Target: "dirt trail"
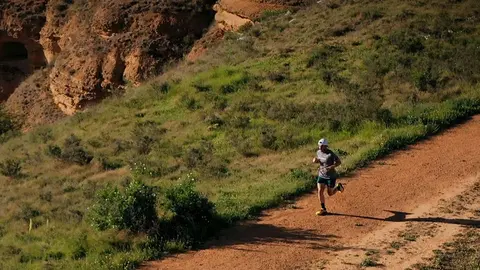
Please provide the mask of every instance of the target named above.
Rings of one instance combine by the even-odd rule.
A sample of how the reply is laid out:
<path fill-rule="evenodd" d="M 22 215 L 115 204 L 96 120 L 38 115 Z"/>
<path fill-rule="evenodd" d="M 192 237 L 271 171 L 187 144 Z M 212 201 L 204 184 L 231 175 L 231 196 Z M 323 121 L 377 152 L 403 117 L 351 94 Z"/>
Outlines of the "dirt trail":
<path fill-rule="evenodd" d="M 450 218 L 427 219 L 408 214 L 414 212 L 418 214 L 428 211 L 442 199 L 449 199 L 469 188 L 480 171 L 480 115 L 471 120 L 431 139 L 415 145 L 404 151 L 400 151 L 365 169 L 361 170 L 353 177 L 341 180 L 347 182 L 346 192 L 327 199 L 327 206 L 332 215 L 319 217 L 314 214 L 318 207 L 317 194 L 310 194 L 297 201 L 295 207 L 288 209 L 276 209 L 268 211 L 256 222 L 250 222 L 224 231 L 220 239 L 207 243 L 207 249 L 175 256 L 159 261 L 146 263 L 145 269 L 310 269 L 323 260 L 335 261 L 335 257 L 343 253 L 358 252 L 365 253 L 366 249 L 359 244 L 374 233 L 405 224 L 422 224 L 433 223 L 441 225 L 459 224 L 458 219 Z M 480 226 L 480 222 L 478 218 L 463 223 L 467 226 Z M 384 234 L 385 241 L 391 240 L 391 235 Z"/>
<path fill-rule="evenodd" d="M 367 234 L 363 238 L 351 245 L 356 249 L 336 252 L 333 259 L 326 261 L 319 261 L 317 269 L 340 269 L 344 270 L 357 269 L 368 258 L 386 269 L 406 269 L 415 264 L 420 263 L 433 256 L 433 250 L 442 248 L 443 244 L 454 240 L 455 235 L 463 232 L 468 228 L 474 228 L 480 231 L 480 216 L 478 210 L 480 206 L 480 173 L 476 177 L 467 178 L 463 181 L 464 185 L 452 187 L 451 191 L 439 201 L 431 204 L 422 204 L 409 215 L 408 222 L 392 222 L 380 229 Z"/>

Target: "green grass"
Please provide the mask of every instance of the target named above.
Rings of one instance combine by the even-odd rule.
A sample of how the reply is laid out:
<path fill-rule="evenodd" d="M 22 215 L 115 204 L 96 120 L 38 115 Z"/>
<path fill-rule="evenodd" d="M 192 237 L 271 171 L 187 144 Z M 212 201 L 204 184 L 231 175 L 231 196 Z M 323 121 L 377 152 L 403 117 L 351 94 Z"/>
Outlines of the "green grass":
<path fill-rule="evenodd" d="M 23 135 L 11 138 L 0 146 L 0 156 L 21 162 L 10 171 L 21 177 L 0 176 L 0 268 L 15 269 L 65 268 L 70 269 L 129 269 L 142 260 L 160 257 L 166 252 L 176 252 L 189 248 L 185 243 L 169 239 L 162 250 L 145 248 L 150 236 L 117 230 L 96 231 L 86 218 L 98 191 L 109 185 L 122 186 L 132 178 L 141 179 L 147 184 L 158 188 L 160 198 L 190 172 L 195 179 L 196 188 L 214 203 L 218 217 L 227 224 L 254 216 L 264 209 L 277 206 L 312 189 L 314 168 L 310 163 L 318 138 L 327 137 L 344 162 L 339 171 L 343 176 L 381 157 L 457 124 L 480 112 L 480 89 L 478 85 L 478 45 L 479 24 L 475 12 L 479 9 L 474 0 L 457 2 L 437 0 L 425 6 L 418 1 L 395 4 L 392 0 L 379 3 L 346 3 L 335 8 L 318 5 L 286 16 L 277 12 L 265 14 L 261 23 L 236 33 L 229 33 L 196 63 L 180 63 L 158 78 L 138 88 L 128 88 L 125 96 L 108 98 L 95 107 L 55 124 L 41 127 Z M 158 204 L 157 213 L 165 216 L 165 206 Z M 73 133 L 79 140 L 66 141 Z M 29 233 L 30 218 L 33 225 Z"/>

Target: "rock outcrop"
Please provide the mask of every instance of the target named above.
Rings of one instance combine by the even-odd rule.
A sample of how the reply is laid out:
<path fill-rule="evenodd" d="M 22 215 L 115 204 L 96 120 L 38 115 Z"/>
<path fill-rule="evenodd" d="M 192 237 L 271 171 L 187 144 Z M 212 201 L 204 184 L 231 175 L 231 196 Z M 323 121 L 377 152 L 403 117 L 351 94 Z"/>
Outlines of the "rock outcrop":
<path fill-rule="evenodd" d="M 5 101 L 25 78 L 41 67 L 52 66 L 48 75 L 48 85 L 55 103 L 66 114 L 70 114 L 105 96 L 127 82 L 138 83 L 152 75 L 160 73 L 167 62 L 183 57 L 194 41 L 201 37 L 205 29 L 209 27 L 214 17 L 214 0 L 183 1 L 179 0 L 160 1 L 148 0 L 106 0 L 102 1 L 88 0 L 7 0 L 0 2 L 0 100 Z"/>

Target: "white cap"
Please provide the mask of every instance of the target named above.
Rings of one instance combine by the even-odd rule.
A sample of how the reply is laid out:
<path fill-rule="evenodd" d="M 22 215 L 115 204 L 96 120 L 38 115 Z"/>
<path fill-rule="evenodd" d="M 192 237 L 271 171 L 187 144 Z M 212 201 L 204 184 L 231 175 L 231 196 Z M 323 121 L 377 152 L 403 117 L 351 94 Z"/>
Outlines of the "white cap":
<path fill-rule="evenodd" d="M 323 146 L 328 146 L 328 141 L 324 138 L 323 138 L 318 141 L 318 145 L 320 146 L 325 145 Z"/>

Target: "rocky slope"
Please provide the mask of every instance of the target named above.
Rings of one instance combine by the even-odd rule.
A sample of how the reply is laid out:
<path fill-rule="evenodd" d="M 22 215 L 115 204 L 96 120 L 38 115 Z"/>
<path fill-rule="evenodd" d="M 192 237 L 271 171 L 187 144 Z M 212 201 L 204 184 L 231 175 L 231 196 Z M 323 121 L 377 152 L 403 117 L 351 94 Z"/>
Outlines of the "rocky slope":
<path fill-rule="evenodd" d="M 7 101 L 6 106 L 17 113 L 33 115 L 42 114 L 42 112 L 26 112 L 35 108 L 27 104 L 36 104 L 38 95 L 24 94 L 39 89 L 47 89 L 54 103 L 65 114 L 70 115 L 99 99 L 103 98 L 127 83 L 136 84 L 149 77 L 161 72 L 165 64 L 180 58 L 189 51 L 193 43 L 197 42 L 190 56 L 199 56 L 205 49 L 206 40 L 214 41 L 221 37 L 225 31 L 238 29 L 241 25 L 251 22 L 265 10 L 302 5 L 308 1 L 287 1 L 222 0 L 218 2 L 214 0 L 105 0 L 101 1 L 85 0 L 5 0 L 0 2 L 0 101 Z M 36 70 L 47 68 L 36 76 L 46 76 L 40 87 L 32 84 L 27 80 Z M 204 39 L 199 39 L 210 26 L 210 30 Z M 17 88 L 21 92 L 12 95 Z M 44 109 L 51 106 L 39 106 Z M 211 26 L 215 17 L 216 22 Z"/>

